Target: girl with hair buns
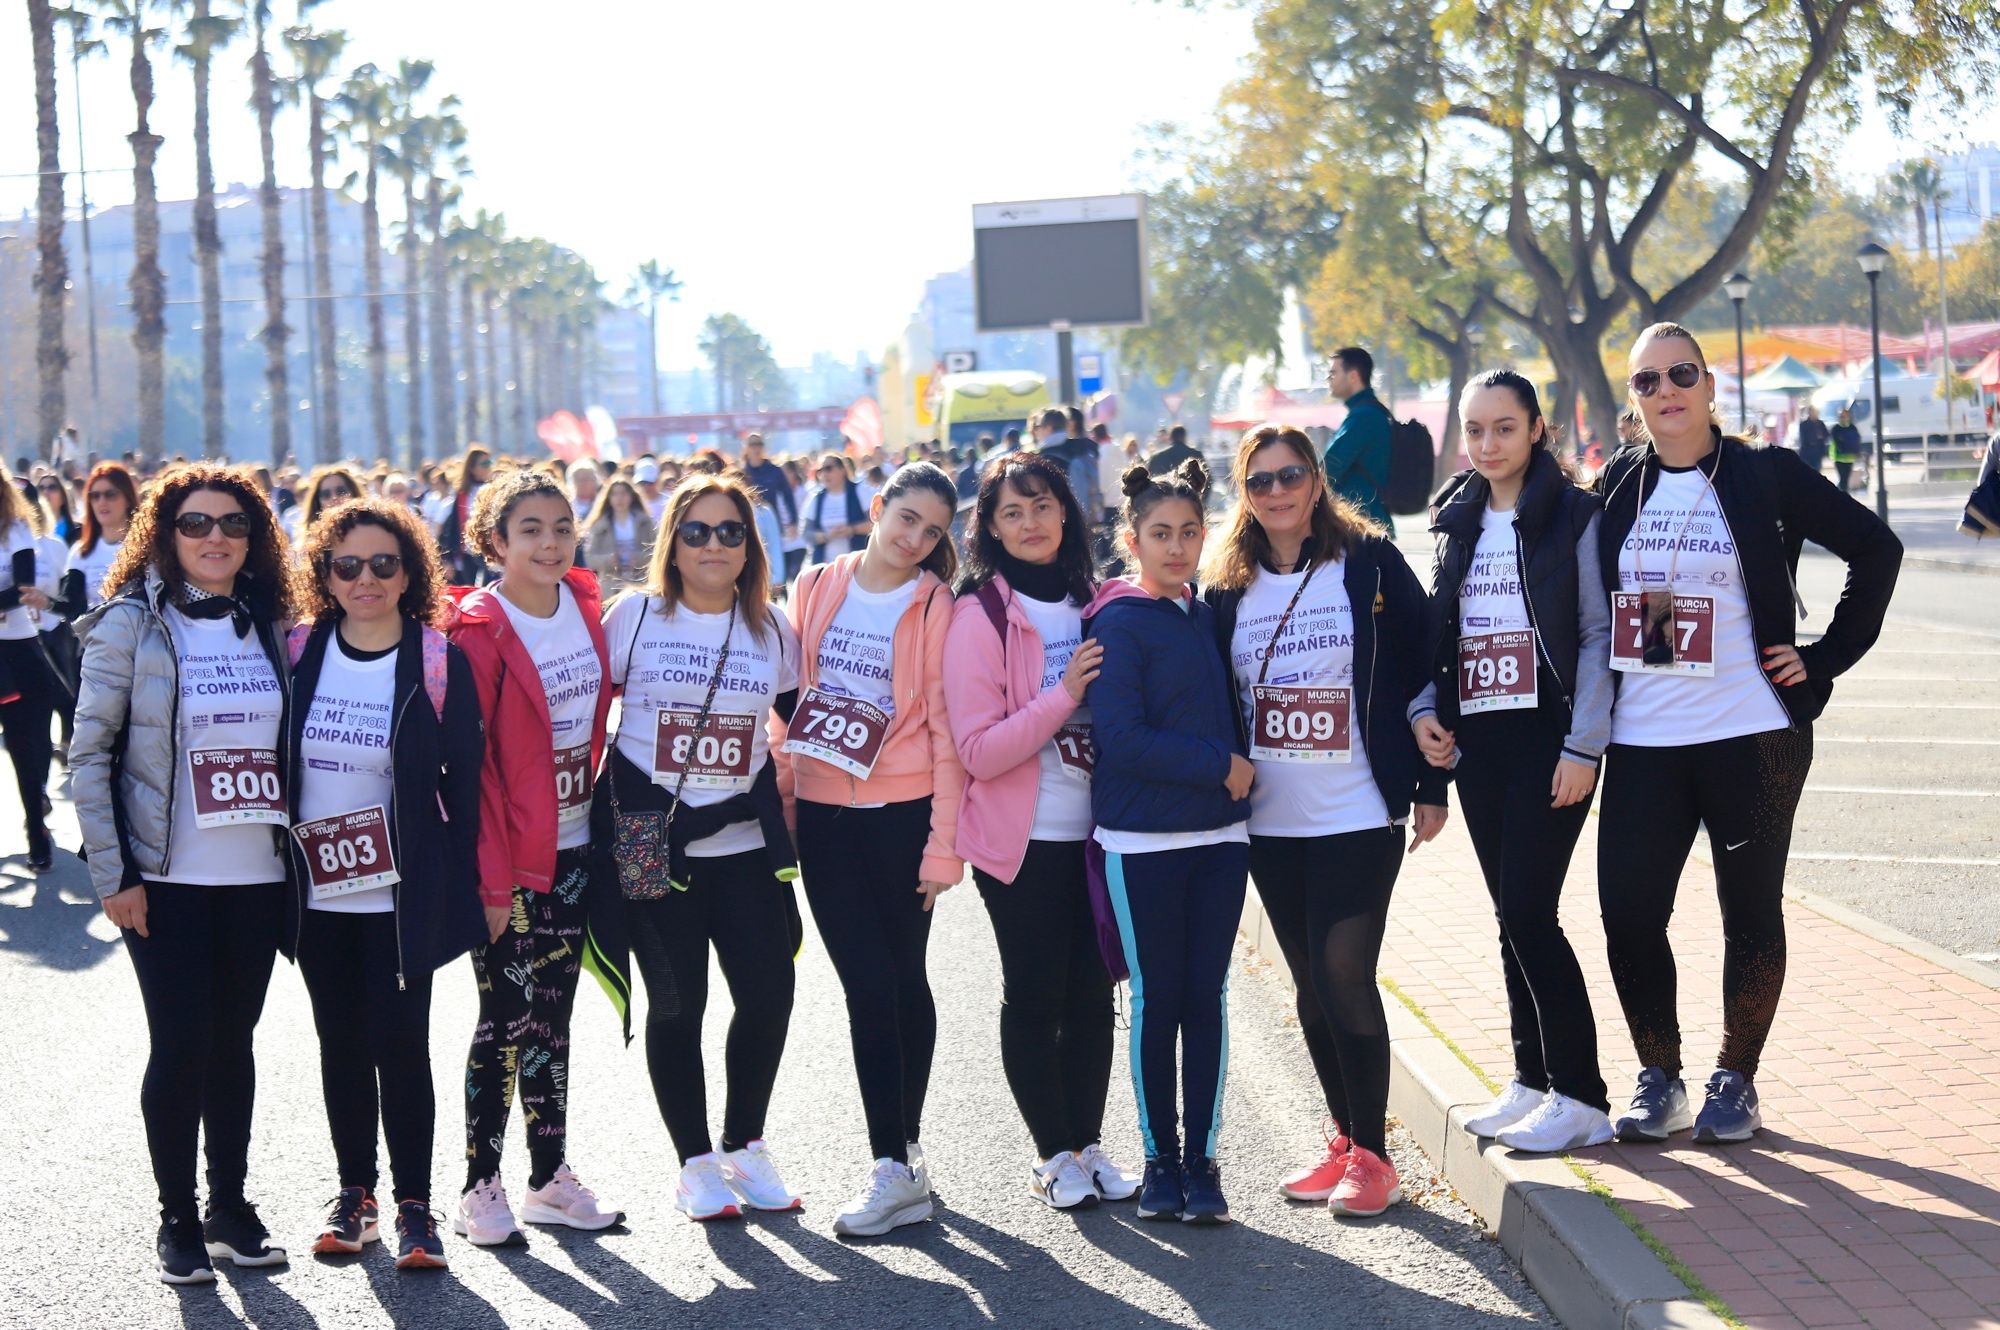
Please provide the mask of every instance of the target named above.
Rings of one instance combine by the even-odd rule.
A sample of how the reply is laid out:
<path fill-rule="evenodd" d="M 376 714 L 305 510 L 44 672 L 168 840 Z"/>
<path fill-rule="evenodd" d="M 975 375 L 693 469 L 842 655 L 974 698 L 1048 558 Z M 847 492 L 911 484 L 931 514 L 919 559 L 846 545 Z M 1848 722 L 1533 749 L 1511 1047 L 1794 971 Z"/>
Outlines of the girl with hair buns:
<path fill-rule="evenodd" d="M 1238 496 L 1204 577 L 1256 776 L 1249 809 L 1250 871 L 1295 982 L 1300 1025 L 1333 1120 L 1322 1159 L 1280 1180 L 1280 1192 L 1294 1199 L 1325 1202 L 1336 1215 L 1376 1215 L 1400 1199 L 1399 1181 L 1384 1144 L 1391 1050 L 1375 975 L 1391 894 L 1404 854 L 1435 835 L 1445 822 L 1443 774 L 1423 766 L 1405 712 L 1426 683 L 1425 594 L 1394 545 L 1360 510 L 1330 492 L 1316 451 L 1301 431 L 1268 425 L 1245 432 L 1233 467 Z"/>
<path fill-rule="evenodd" d="M 1202 555 L 1208 474 L 1200 459 L 1188 459 L 1168 475 L 1153 478 L 1141 464 L 1124 472 L 1119 550 L 1137 574 L 1104 582 L 1085 611 L 1085 636 L 1102 649 L 1100 672 L 1085 690 L 1097 756 L 1090 803 L 1131 986 L 1130 1061 L 1147 1158 L 1137 1214 L 1143 1218 L 1219 1224 L 1229 1218 L 1216 1160 L 1226 1059 L 1227 975 L 1249 867 L 1247 814 L 1253 769 L 1244 753 L 1225 660 L 1217 648 L 1213 611 L 1189 589 Z M 1176 1096 L 1176 1053 L 1185 1092 Z"/>

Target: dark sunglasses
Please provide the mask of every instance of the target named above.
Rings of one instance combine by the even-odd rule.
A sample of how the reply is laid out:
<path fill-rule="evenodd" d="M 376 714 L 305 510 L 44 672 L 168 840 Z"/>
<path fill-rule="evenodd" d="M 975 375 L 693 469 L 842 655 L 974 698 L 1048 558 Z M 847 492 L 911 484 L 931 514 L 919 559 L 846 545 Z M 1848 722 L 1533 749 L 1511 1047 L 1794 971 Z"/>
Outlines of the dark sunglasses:
<path fill-rule="evenodd" d="M 91 502 L 109 501 L 115 499 L 121 499 L 125 496 L 119 490 L 106 490 L 104 491 L 90 491 L 87 497 Z"/>
<path fill-rule="evenodd" d="M 1270 492 L 1274 486 L 1281 491 L 1288 492 L 1299 487 L 1310 476 L 1310 469 L 1304 464 L 1289 464 L 1273 472 L 1258 472 L 1247 475 L 1244 482 L 1246 490 L 1252 494 L 1262 495 Z"/>
<path fill-rule="evenodd" d="M 51 493 L 58 493 L 62 491 L 62 487 L 59 482 L 51 480 L 46 480 L 39 483 L 38 487 L 42 492 Z"/>
<path fill-rule="evenodd" d="M 704 522 L 689 520 L 681 523 L 676 530 L 681 543 L 691 548 L 702 548 L 708 545 L 712 536 L 720 541 L 725 548 L 735 548 L 743 545 L 748 533 L 748 527 L 741 521 L 731 520 L 712 525 Z"/>
<path fill-rule="evenodd" d="M 344 485 L 330 485 L 321 487 L 318 497 L 322 503 L 339 502 L 350 500 L 356 497 L 354 491 Z"/>
<path fill-rule="evenodd" d="M 1628 382 L 1632 390 L 1640 397 L 1649 398 L 1655 395 L 1659 389 L 1663 374 L 1676 387 L 1684 390 L 1693 388 L 1702 378 L 1703 372 L 1700 365 L 1690 360 L 1670 365 L 1666 370 L 1646 369 L 1635 372 L 1629 376 Z"/>
<path fill-rule="evenodd" d="M 203 539 L 219 525 L 223 536 L 233 540 L 247 539 L 251 531 L 251 520 L 249 514 L 239 511 L 217 517 L 203 513 L 183 513 L 175 519 L 175 527 L 181 535 L 191 539 Z"/>
<path fill-rule="evenodd" d="M 370 556 L 364 560 L 361 556 L 338 556 L 330 561 L 329 568 L 334 577 L 343 582 L 353 582 L 358 579 L 364 566 L 381 582 L 395 577 L 402 568 L 403 561 L 401 555 L 384 553 Z"/>

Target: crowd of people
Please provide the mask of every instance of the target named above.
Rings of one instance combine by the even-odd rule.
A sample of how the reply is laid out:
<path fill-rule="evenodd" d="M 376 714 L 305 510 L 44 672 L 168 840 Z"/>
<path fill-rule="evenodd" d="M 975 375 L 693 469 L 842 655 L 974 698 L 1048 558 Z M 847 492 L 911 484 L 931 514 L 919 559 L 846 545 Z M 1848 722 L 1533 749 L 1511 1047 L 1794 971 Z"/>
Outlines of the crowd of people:
<path fill-rule="evenodd" d="M 1460 402 L 1469 468 L 1438 495 L 1428 589 L 1378 521 L 1331 486 L 1318 447 L 1296 428 L 1259 426 L 1236 444 L 1224 493 L 1182 436 L 1154 454 L 1084 434 L 1059 410 L 976 459 L 775 461 L 753 436 L 737 457 L 516 466 L 479 450 L 416 477 L 332 467 L 298 478 L 203 462 L 172 467 L 142 487 L 116 462 L 91 470 L 69 577 L 49 586 L 42 503 L 0 486 L 13 582 L 0 592 L 4 719 L 37 864 L 50 860 L 42 788 L 65 679 L 40 641 L 70 618 L 81 644 L 68 762 L 90 877 L 134 961 L 152 1040 L 140 1101 L 161 1209 L 157 1265 L 169 1283 L 283 1259 L 245 1187 L 256 1075 L 250 1046 L 277 954 L 296 961 L 317 1022 L 336 1196 L 313 1250 L 353 1253 L 392 1227 L 402 1268 L 445 1264 L 427 1169 L 435 1126 L 428 1019 L 433 972 L 469 952 L 480 1005 L 465 1061 L 466 1162 L 449 1223 L 476 1246 L 520 1242 L 524 1223 L 601 1230 L 624 1219 L 580 1178 L 566 1108 L 592 1081 L 572 1064 L 571 1017 L 587 969 L 631 1032 L 632 967 L 644 981 L 646 1062 L 679 1171 L 674 1205 L 701 1222 L 801 1205 L 764 1133 L 792 1013 L 803 893 L 844 995 L 871 1159 L 832 1224 L 843 1237 L 880 1236 L 933 1213 L 923 1120 L 938 1027 L 927 956 L 933 905 L 969 872 L 994 928 L 1004 980 L 998 1037 L 1005 1077 L 1032 1146 L 1024 1189 L 1056 1209 L 1133 1199 L 1143 1219 L 1226 1221 L 1221 1166 L 1230 954 L 1247 888 L 1255 884 L 1296 985 L 1299 1027 L 1329 1110 L 1323 1142 L 1297 1170 L 1255 1181 L 1344 1216 L 1379 1215 L 1401 1199 L 1384 1132 L 1391 1055 L 1375 971 L 1401 863 L 1443 828 L 1454 783 L 1497 919 L 1516 1064 L 1510 1084 L 1467 1128 L 1521 1151 L 1560 1151 L 1612 1140 L 1740 1142 L 1760 1127 L 1755 1071 L 1784 983 L 1784 864 L 1818 713 L 1879 632 L 1902 554 L 1891 531 L 1793 454 L 1728 436 L 1713 416 L 1714 380 L 1691 333 L 1656 324 L 1631 349 L 1628 388 L 1641 433 L 1583 489 L 1562 463 L 1532 383 L 1507 370 L 1476 377 Z M 1694 835 L 1707 826 L 1725 925 L 1724 1036 L 1697 1110 L 1687 1087 L 1668 919 Z M 1602 772 L 1598 889 L 1616 989 L 1642 1070 L 1614 1121 L 1587 991 L 1557 901 Z M 1144 1167 L 1130 1170 L 1104 1136 L 1118 980 L 1130 982 L 1129 1050 Z M 1847 561 L 1847 585 L 1821 637 L 1797 641 L 1791 566 L 1806 539 Z M 701 1050 L 712 953 L 731 992 L 718 1119 Z M 518 1209 L 502 1179 L 516 1100 L 529 1155 Z M 208 1198 L 196 1200 L 197 1133 L 205 1134 Z"/>

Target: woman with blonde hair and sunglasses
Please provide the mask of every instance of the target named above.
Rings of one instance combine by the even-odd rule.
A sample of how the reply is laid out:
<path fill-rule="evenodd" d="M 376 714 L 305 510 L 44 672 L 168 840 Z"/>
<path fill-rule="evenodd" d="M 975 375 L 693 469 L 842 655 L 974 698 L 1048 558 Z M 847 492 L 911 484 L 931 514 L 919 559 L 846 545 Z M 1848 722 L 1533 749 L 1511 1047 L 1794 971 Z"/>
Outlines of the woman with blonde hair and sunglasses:
<path fill-rule="evenodd" d="M 738 478 L 696 473 L 673 491 L 644 588 L 619 599 L 604 618 L 613 685 L 622 689 L 621 715 L 604 776 L 629 938 L 648 996 L 645 1046 L 656 1099 L 681 1164 L 674 1204 L 693 1221 L 733 1217 L 747 1209 L 783 1211 L 800 1205 L 763 1140 L 766 1115 L 789 1027 L 801 920 L 792 883 L 798 874 L 768 733 L 771 712 L 789 720 L 798 685 L 799 646 L 791 626 L 770 604 L 770 555 L 755 531 L 753 496 Z M 728 984 L 733 1010 L 726 1043 L 727 1088 L 720 1139 L 712 1138 L 701 1040 L 712 949 Z"/>
<path fill-rule="evenodd" d="M 1406 714 L 1428 680 L 1425 592 L 1395 546 L 1372 520 L 1330 491 L 1312 442 L 1298 429 L 1267 425 L 1245 432 L 1232 467 L 1238 497 L 1204 569 L 1205 596 L 1216 612 L 1218 638 L 1231 668 L 1256 780 L 1250 791 L 1250 872 L 1294 979 L 1301 1028 L 1333 1120 L 1323 1159 L 1282 1179 L 1279 1189 L 1294 1200 L 1324 1201 L 1336 1215 L 1374 1216 L 1400 1199 L 1399 1181 L 1384 1144 L 1390 1056 L 1385 1018 L 1375 980 L 1390 899 L 1403 856 L 1436 835 L 1446 821 L 1444 774 L 1423 763 Z"/>
<path fill-rule="evenodd" d="M 1897 578 L 1903 546 L 1888 526 L 1788 451 L 1725 434 L 1714 416 L 1715 382 L 1694 336 L 1680 325 L 1661 323 L 1642 331 L 1630 354 L 1629 392 L 1640 438 L 1614 455 L 1595 482 L 1605 502 L 1597 550 L 1612 623 L 1610 658 L 1616 692 L 1601 808 L 1599 891 L 1613 977 L 1642 1068 L 1629 1110 L 1615 1122 L 1619 1139 L 1659 1141 L 1692 1125 L 1698 1143 L 1747 1141 L 1762 1125 L 1754 1074 L 1778 1008 L 1786 962 L 1782 894 L 1794 815 L 1813 756 L 1812 723 L 1828 704 L 1832 679 L 1855 665 L 1876 640 Z M 1698 1116 L 1692 1113 L 1684 1085 L 1675 962 L 1667 931 L 1677 886 L 1698 827 L 1706 826 L 1724 924 L 1724 1040 Z M 1848 564 L 1846 585 L 1818 641 L 1797 643 L 1795 564 L 1805 540 L 1822 546 Z"/>

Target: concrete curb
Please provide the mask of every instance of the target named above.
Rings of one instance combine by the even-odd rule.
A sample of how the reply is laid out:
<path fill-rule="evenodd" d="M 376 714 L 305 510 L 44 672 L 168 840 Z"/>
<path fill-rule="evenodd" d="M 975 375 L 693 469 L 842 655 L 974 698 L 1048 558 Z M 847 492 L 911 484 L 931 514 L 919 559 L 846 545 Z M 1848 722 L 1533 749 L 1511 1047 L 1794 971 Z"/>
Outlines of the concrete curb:
<path fill-rule="evenodd" d="M 2000 991 L 2000 969 L 1967 958 L 1880 922 L 1826 897 L 1803 891 L 1787 890 L 1784 896 L 1870 939 L 1912 954 L 1961 976 Z"/>
<path fill-rule="evenodd" d="M 1906 551 L 1902 561 L 1902 565 L 1980 575 L 2000 576 L 2000 564 L 1921 554 L 1911 554 Z"/>

